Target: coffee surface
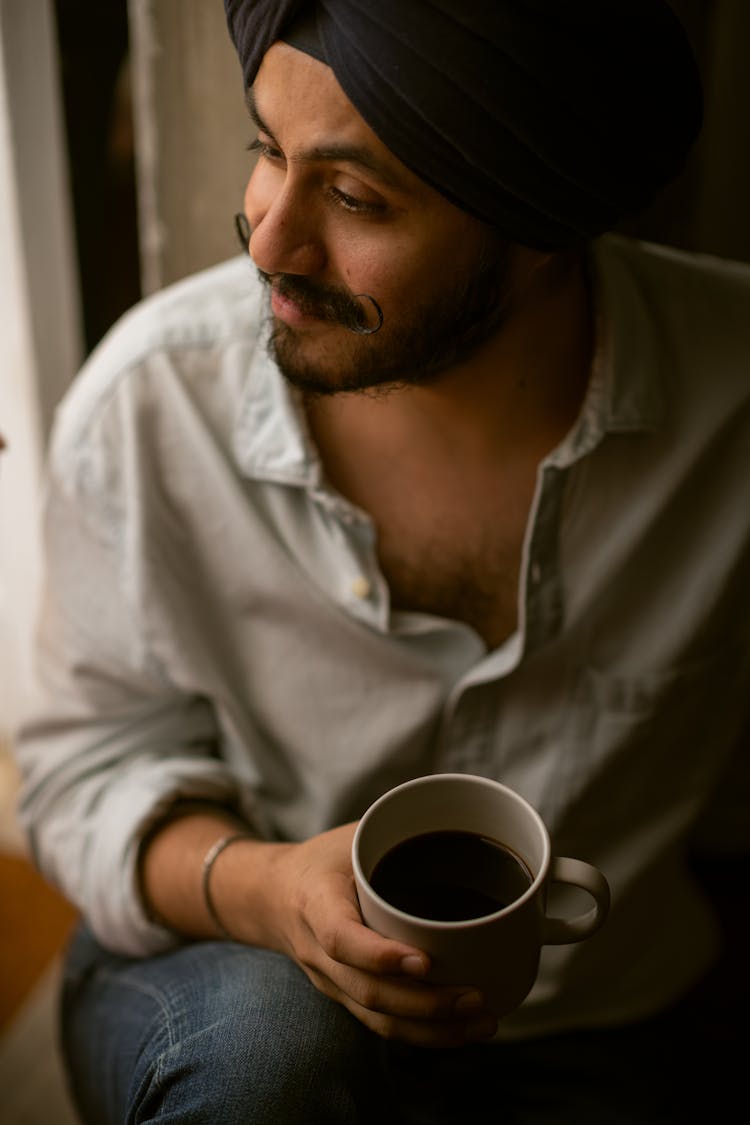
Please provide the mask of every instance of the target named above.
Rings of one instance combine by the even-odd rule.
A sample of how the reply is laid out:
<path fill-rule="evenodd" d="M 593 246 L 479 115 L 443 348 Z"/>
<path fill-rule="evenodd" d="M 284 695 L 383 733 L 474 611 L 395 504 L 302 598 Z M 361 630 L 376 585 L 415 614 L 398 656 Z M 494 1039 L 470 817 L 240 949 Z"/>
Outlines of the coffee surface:
<path fill-rule="evenodd" d="M 451 830 L 424 833 L 404 840 L 389 850 L 376 864 L 370 879 L 373 889 L 384 899 L 396 908 L 414 916 L 437 921 L 461 921 L 488 915 L 508 906 L 523 894 L 532 883 L 531 875 L 523 862 L 513 851 L 495 839 L 466 831 Z"/>

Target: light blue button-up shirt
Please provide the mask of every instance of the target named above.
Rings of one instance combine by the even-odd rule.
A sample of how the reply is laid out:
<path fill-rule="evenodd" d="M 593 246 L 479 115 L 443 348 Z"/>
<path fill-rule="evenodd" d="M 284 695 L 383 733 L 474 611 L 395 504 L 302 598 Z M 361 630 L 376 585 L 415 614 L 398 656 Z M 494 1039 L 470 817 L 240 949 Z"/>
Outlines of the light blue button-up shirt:
<path fill-rule="evenodd" d="M 521 1009 L 503 1023 L 501 1035 L 514 1036 L 639 1017 L 675 997 L 703 969 L 715 943 L 712 919 L 683 872 L 681 853 L 747 722 L 750 702 L 750 269 L 609 237 L 591 251 L 598 318 L 597 355 L 581 415 L 560 445 L 541 463 L 523 547 L 516 632 L 494 652 L 463 622 L 391 609 L 369 517 L 328 487 L 300 407 L 264 348 L 263 297 L 247 259 L 233 260 L 152 297 L 124 318 L 90 360 L 58 412 L 51 450 L 45 522 L 47 557 L 33 703 L 17 749 L 24 776 L 22 815 L 41 868 L 84 910 L 101 941 L 117 950 L 147 956 L 175 939 L 148 919 L 137 890 L 136 857 L 142 835 L 179 798 L 235 803 L 268 839 L 298 840 L 357 817 L 386 788 L 419 774 L 445 770 L 487 774 L 516 789 L 538 808 L 550 831 L 554 852 L 595 862 L 611 882 L 614 906 L 605 927 L 585 944 L 544 949 L 538 983 Z"/>

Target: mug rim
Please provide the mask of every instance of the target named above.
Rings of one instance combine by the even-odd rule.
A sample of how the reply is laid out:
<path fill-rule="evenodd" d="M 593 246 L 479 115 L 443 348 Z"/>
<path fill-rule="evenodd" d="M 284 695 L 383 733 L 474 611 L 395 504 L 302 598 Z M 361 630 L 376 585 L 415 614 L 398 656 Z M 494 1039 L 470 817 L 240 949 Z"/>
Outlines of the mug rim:
<path fill-rule="evenodd" d="M 351 856 L 356 883 L 366 887 L 368 894 L 395 916 L 430 929 L 448 930 L 461 929 L 482 925 L 503 915 L 512 913 L 537 894 L 548 873 L 551 861 L 551 844 L 548 830 L 537 810 L 516 791 L 496 780 L 479 775 L 453 772 L 420 775 L 392 787 L 370 804 L 358 823 L 352 843 Z M 527 889 L 512 902 L 496 911 L 472 918 L 447 921 L 427 918 L 401 910 L 379 894 L 372 886 L 370 879 L 365 876 L 359 857 L 360 843 L 366 824 L 376 812 L 387 800 L 400 791 L 438 782 L 457 781 L 476 782 L 502 792 L 521 805 L 537 828 L 543 843 L 543 853 L 539 868 Z"/>

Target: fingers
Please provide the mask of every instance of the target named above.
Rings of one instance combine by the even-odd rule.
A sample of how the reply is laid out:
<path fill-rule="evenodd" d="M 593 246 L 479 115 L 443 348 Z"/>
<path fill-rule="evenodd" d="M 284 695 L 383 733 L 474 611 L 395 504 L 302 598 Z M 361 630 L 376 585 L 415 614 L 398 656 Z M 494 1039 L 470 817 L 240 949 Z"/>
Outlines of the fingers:
<path fill-rule="evenodd" d="M 402 978 L 376 977 L 352 970 L 343 982 L 342 992 L 351 1002 L 351 1010 L 356 1009 L 361 1016 L 365 1010 L 371 1014 L 379 1025 L 383 1024 L 381 1017 L 403 1021 L 444 1024 L 472 1023 L 488 1014 L 481 993 L 474 988 L 461 986 L 443 986 L 406 981 Z"/>
<path fill-rule="evenodd" d="M 320 949 L 315 965 L 303 966 L 318 988 L 347 1008 L 361 1023 L 384 1038 L 396 1038 L 414 1045 L 429 1047 L 449 1047 L 480 1041 L 491 1037 L 497 1029 L 497 1020 L 487 1009 L 483 998 L 477 990 L 467 986 L 428 984 L 423 978 L 429 970 L 429 958 L 422 952 L 406 945 L 386 939 L 353 920 L 338 929 L 327 950 Z"/>
<path fill-rule="evenodd" d="M 278 945 L 293 957 L 320 991 L 338 1002 L 373 1032 L 383 1037 L 425 1047 L 451 1047 L 488 1039 L 496 1032 L 497 1020 L 487 1009 L 481 995 L 469 986 L 431 984 L 426 981 L 431 966 L 428 955 L 408 944 L 383 937 L 363 924 L 359 910 L 350 862 L 352 824 L 321 835 L 285 852 L 285 882 L 292 890 L 279 898 L 287 904 L 280 930 L 285 939 Z"/>
<path fill-rule="evenodd" d="M 423 980 L 430 968 L 430 960 L 426 953 L 408 944 L 384 937 L 364 925 L 356 905 L 352 903 L 347 910 L 331 916 L 331 923 L 327 929 L 319 925 L 313 933 L 325 956 L 332 961 L 361 970 L 366 973 L 403 975 L 416 980 Z"/>
<path fill-rule="evenodd" d="M 397 1039 L 415 1046 L 440 1048 L 460 1046 L 489 1039 L 497 1029 L 497 1019 L 487 1010 L 481 993 L 474 989 L 450 986 L 437 986 L 395 978 L 374 977 L 351 969 L 350 975 L 342 980 L 343 989 L 334 984 L 335 972 L 322 979 L 318 986 L 329 995 L 340 1002 L 351 1014 L 372 1031 L 386 1039 Z"/>

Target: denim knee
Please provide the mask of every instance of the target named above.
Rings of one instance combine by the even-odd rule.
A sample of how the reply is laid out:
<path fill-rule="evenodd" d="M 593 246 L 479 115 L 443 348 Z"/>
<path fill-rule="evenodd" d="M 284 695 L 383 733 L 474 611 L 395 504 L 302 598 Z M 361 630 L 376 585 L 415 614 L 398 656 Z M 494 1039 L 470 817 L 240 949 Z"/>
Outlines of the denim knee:
<path fill-rule="evenodd" d="M 344 1124 L 372 1119 L 372 1070 L 368 1060 L 375 1048 L 372 1036 L 339 1005 L 320 994 L 292 961 L 279 954 L 228 943 L 199 943 L 141 963 L 106 956 L 78 989 L 68 988 L 66 999 L 66 1046 L 77 1100 L 84 1121 L 179 1122 L 274 1125 L 284 1122 Z"/>
<path fill-rule="evenodd" d="M 279 954 L 233 946 L 224 948 L 221 961 L 191 978 L 172 1008 L 172 1044 L 160 1054 L 144 1101 L 147 1106 L 155 1098 L 162 1108 L 162 1119 L 174 1109 L 174 1121 L 184 1121 L 183 1085 L 186 1079 L 200 1086 L 206 1113 L 195 1120 L 278 1124 L 282 1122 L 354 1122 L 358 1075 L 366 1070 L 362 1054 L 364 1031 L 340 1006 L 320 994 L 293 963 Z"/>

